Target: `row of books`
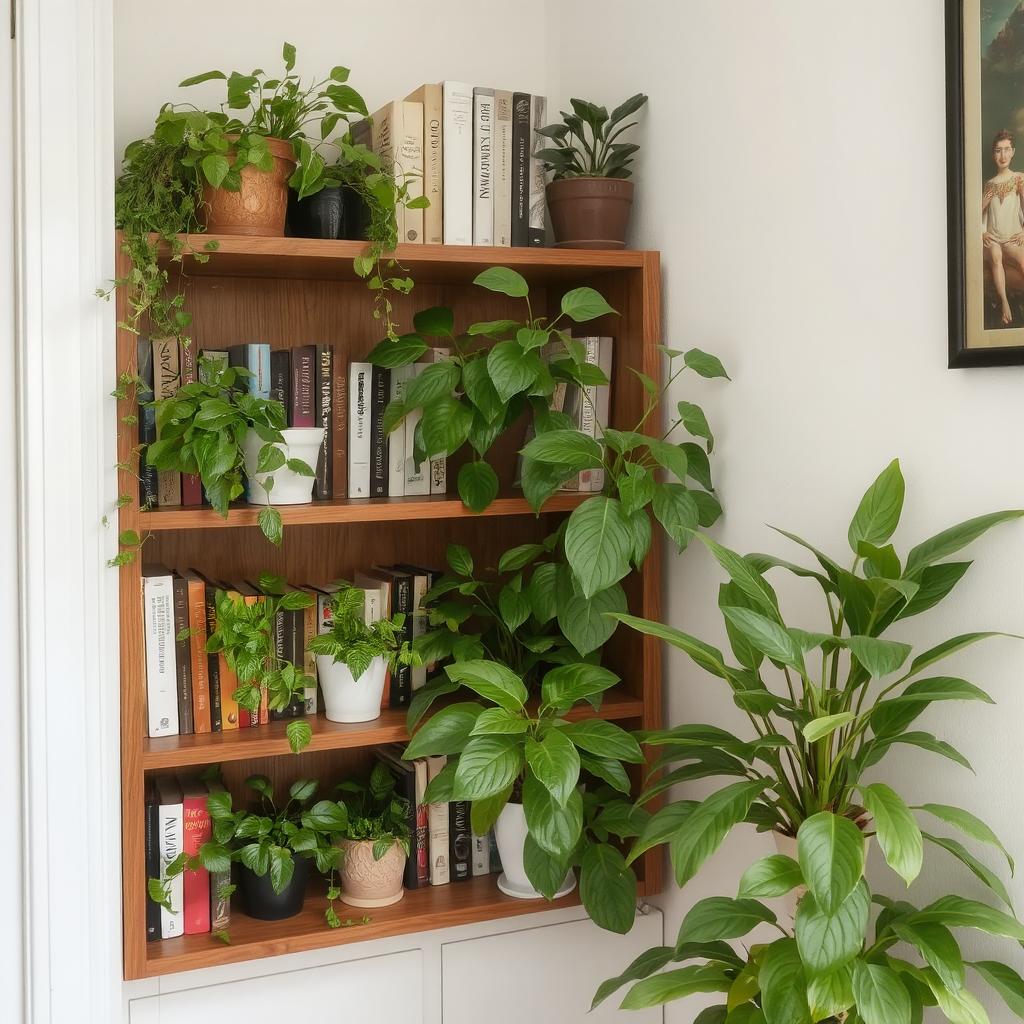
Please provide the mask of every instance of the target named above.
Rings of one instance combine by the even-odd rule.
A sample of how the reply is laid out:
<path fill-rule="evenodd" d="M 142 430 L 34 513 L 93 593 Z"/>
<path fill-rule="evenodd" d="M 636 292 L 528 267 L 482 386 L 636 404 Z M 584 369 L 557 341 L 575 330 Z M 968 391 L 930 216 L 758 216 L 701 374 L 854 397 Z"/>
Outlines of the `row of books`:
<path fill-rule="evenodd" d="M 535 154 L 545 145 L 537 130 L 545 125 L 546 97 L 447 81 L 439 84 L 425 84 L 404 99 L 387 103 L 370 118 L 352 125 L 353 140 L 368 146 L 407 183 L 410 198 L 425 194 L 429 201 L 428 208 L 397 210 L 399 241 L 450 245 L 541 246 L 545 244 L 545 177 L 543 161 Z"/>
<path fill-rule="evenodd" d="M 198 349 L 194 344 L 184 346 L 173 339 L 138 338 L 137 365 L 140 382 L 137 389 L 139 443 L 143 446 L 157 440 L 156 412 L 148 402 L 173 397 L 181 386 L 196 381 L 198 356 L 226 365 L 246 367 L 253 375 L 245 383 L 250 394 L 263 399 L 276 399 L 285 406 L 288 427 L 326 427 L 326 432 L 317 463 L 313 497 L 329 499 L 334 495 L 334 454 L 339 445 L 343 451 L 344 438 L 335 435 L 334 403 L 344 404 L 345 374 L 336 370 L 333 346 L 320 344 L 273 350 L 268 343 L 252 343 L 231 346 L 222 350 Z M 200 506 L 205 501 L 199 476 L 159 470 L 146 465 L 144 447 L 140 456 L 140 503 L 145 507 L 164 505 Z"/>
<path fill-rule="evenodd" d="M 272 721 L 317 714 L 319 704 L 316 686 L 307 687 L 301 700 L 297 696 L 288 708 L 270 711 L 265 693 L 259 712 L 251 713 L 231 698 L 239 683 L 223 654 L 206 653 L 207 638 L 216 628 L 215 593 L 219 589 L 253 604 L 264 598 L 250 581 L 217 582 L 192 569 L 174 573 L 159 564 L 143 567 L 143 621 L 145 656 L 148 736 L 153 737 L 195 734 L 254 728 Z M 375 568 L 356 574 L 354 583 L 364 591 L 364 614 L 368 623 L 401 612 L 407 615 L 401 639 L 413 642 L 426 628 L 425 616 L 419 612 L 422 599 L 439 574 L 434 570 L 408 565 Z M 330 599 L 338 584 L 296 587 L 316 598 L 307 609 L 278 611 L 274 623 L 276 654 L 316 680 L 316 659 L 308 649 L 309 639 L 331 627 Z M 383 707 L 407 708 L 412 692 L 426 683 L 427 666 L 400 666 L 389 678 L 383 697 Z"/>

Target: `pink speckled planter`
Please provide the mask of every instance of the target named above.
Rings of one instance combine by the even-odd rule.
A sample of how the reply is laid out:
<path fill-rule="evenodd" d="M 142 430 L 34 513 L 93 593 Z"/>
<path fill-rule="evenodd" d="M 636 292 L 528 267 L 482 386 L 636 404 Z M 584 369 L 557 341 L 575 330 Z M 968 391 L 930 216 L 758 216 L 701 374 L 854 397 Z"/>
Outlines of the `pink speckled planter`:
<path fill-rule="evenodd" d="M 344 852 L 341 868 L 342 891 L 340 899 L 346 904 L 358 907 L 382 907 L 396 903 L 404 897 L 403 879 L 406 856 L 401 846 L 396 842 L 380 860 L 373 860 L 373 841 L 340 840 L 338 844 Z"/>

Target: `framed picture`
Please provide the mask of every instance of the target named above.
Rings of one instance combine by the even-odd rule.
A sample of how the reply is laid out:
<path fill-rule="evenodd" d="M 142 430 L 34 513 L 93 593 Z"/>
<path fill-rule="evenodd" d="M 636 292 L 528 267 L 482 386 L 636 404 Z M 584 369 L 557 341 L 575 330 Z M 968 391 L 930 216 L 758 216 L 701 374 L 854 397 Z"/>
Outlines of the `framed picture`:
<path fill-rule="evenodd" d="M 947 70 L 949 299 L 949 367 L 961 367 L 1024 364 L 1024 7 L 1019 0 L 946 0 Z"/>

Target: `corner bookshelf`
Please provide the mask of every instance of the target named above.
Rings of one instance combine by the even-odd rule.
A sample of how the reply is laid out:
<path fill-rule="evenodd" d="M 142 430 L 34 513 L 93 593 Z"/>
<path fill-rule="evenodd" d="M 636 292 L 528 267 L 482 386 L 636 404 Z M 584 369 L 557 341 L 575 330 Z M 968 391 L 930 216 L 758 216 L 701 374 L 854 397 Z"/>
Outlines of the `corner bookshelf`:
<path fill-rule="evenodd" d="M 344 726 L 316 717 L 311 744 L 298 756 L 289 751 L 282 722 L 250 730 L 151 739 L 147 736 L 141 562 L 160 562 L 174 569 L 195 567 L 217 578 L 246 578 L 265 570 L 310 584 L 351 576 L 357 568 L 405 561 L 442 566 L 447 543 L 465 543 L 480 565 L 495 565 L 502 550 L 546 536 L 587 496 L 556 494 L 536 516 L 512 485 L 516 451 L 522 444 L 522 430 L 513 431 L 488 454 L 502 484 L 499 496 L 481 516 L 468 513 L 453 490 L 458 461 L 449 459 L 450 494 L 428 498 L 352 499 L 341 497 L 281 509 L 286 531 L 281 548 L 274 548 L 256 528 L 256 509 L 240 504 L 223 520 L 208 508 L 162 507 L 140 513 L 136 501 L 120 511 L 120 530 L 136 530 L 145 540 L 139 559 L 120 568 L 121 712 L 124 977 L 129 980 L 443 927 L 527 914 L 578 903 L 577 892 L 551 903 L 518 900 L 499 893 L 494 875 L 409 892 L 398 904 L 371 912 L 370 924 L 332 930 L 323 922 L 324 886 L 315 880 L 302 914 L 280 922 L 255 921 L 233 906 L 229 946 L 206 934 L 146 943 L 145 930 L 144 794 L 146 778 L 221 764 L 225 783 L 240 805 L 246 776 L 266 773 L 280 790 L 302 775 L 331 782 L 368 768 L 374 745 L 407 740 L 404 712 L 387 710 L 374 722 Z M 288 348 L 316 341 L 333 343 L 337 361 L 362 360 L 382 332 L 372 316 L 372 295 L 353 272 L 352 259 L 364 248 L 359 242 L 198 235 L 189 240 L 199 252 L 211 239 L 220 245 L 205 264 L 184 258 L 193 341 L 201 350 L 257 340 Z M 562 293 L 585 284 L 599 289 L 620 315 L 596 321 L 586 329 L 615 337 L 610 423 L 624 429 L 638 421 L 645 393 L 629 367 L 660 380 L 660 266 L 658 252 L 401 245 L 396 256 L 417 283 L 411 295 L 394 301 L 398 322 L 410 326 L 414 310 L 440 304 L 452 307 L 458 330 L 472 322 L 522 315 L 519 302 L 472 286 L 476 274 L 493 265 L 513 267 L 530 282 L 532 309 L 556 314 Z M 620 628 L 605 647 L 605 662 L 623 681 L 607 695 L 597 714 L 629 728 L 658 729 L 662 716 L 661 663 L 657 640 Z M 660 552 L 656 531 L 644 569 L 624 580 L 631 613 L 658 619 L 661 605 Z M 662 857 L 652 850 L 637 862 L 642 896 L 660 890 Z M 136 336 L 117 331 L 117 372 L 135 369 Z M 118 442 L 119 461 L 128 462 L 134 442 L 131 427 L 122 427 Z M 119 492 L 137 495 L 137 479 L 122 470 Z M 118 277 L 128 269 L 117 238 Z M 123 400 L 118 417 L 135 411 Z M 125 319 L 125 298 L 120 295 L 118 314 Z"/>

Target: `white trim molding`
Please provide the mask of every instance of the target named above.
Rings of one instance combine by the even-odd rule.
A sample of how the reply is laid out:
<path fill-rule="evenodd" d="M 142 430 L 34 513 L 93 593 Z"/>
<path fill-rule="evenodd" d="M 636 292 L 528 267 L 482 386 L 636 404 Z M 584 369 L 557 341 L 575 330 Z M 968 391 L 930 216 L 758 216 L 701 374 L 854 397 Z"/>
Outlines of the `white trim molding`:
<path fill-rule="evenodd" d="M 117 606 L 117 578 L 104 564 L 116 549 L 116 528 L 100 525 L 115 496 L 113 310 L 92 295 L 113 270 L 113 219 L 112 0 L 17 0 L 15 57 L 17 454 L 19 471 L 18 519 L 22 751 L 24 950 L 24 1020 L 31 1024 L 108 1023 L 120 1018 L 120 845 Z"/>

